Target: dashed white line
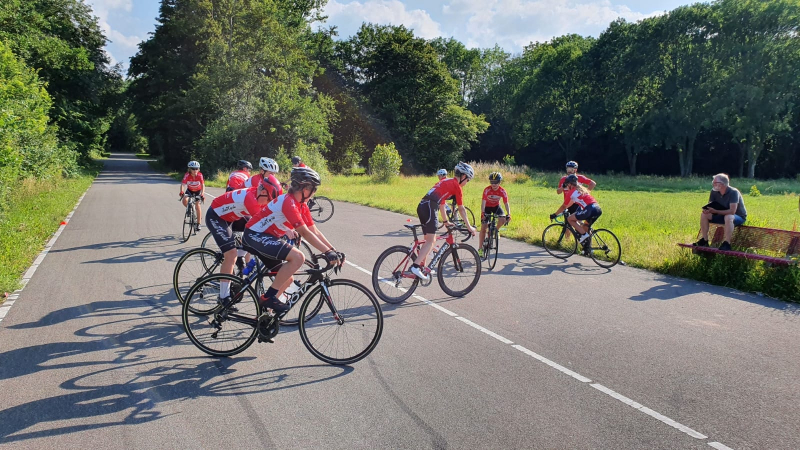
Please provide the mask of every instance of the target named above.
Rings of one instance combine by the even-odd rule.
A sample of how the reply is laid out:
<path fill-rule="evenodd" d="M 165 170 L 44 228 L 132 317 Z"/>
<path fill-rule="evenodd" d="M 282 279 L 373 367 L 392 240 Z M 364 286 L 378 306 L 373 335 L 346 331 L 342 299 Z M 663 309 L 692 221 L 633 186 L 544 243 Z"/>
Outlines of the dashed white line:
<path fill-rule="evenodd" d="M 676 421 L 638 403 L 598 383 L 592 383 L 592 380 L 573 371 L 518 344 L 471 321 L 425 298 L 415 294 L 413 297 L 470 326 L 488 335 L 505 344 L 509 345 L 523 353 L 573 378 L 583 383 L 591 383 L 591 387 L 666 424 L 696 439 L 708 439 L 706 436 Z M 718 442 L 712 442 L 707 445 L 720 450 L 733 450 Z M 349 261 L 345 261 L 350 265 L 371 276 L 371 272 Z"/>

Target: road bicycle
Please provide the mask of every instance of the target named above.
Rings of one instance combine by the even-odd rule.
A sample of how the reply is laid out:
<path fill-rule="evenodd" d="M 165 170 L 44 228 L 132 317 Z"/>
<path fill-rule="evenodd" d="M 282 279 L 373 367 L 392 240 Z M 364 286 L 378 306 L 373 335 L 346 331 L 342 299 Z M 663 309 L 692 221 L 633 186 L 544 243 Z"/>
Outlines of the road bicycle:
<path fill-rule="evenodd" d="M 188 196 L 186 211 L 183 221 L 182 238 L 182 242 L 186 242 L 192 235 L 197 233 L 198 221 L 197 214 L 195 210 L 195 203 L 199 200 L 195 195 L 183 194 Z M 183 196 L 181 198 L 182 201 Z"/>
<path fill-rule="evenodd" d="M 604 268 L 610 268 L 619 263 L 621 256 L 621 246 L 619 240 L 609 229 L 592 229 L 593 221 L 587 223 L 590 235 L 581 245 L 581 253 L 591 258 L 596 264 Z M 570 214 L 567 210 L 555 217 L 556 223 L 549 225 L 543 232 L 542 239 L 545 250 L 552 256 L 565 260 L 577 252 L 580 235 L 566 219 Z"/>
<path fill-rule="evenodd" d="M 450 202 L 450 204 L 445 203 L 445 208 L 447 213 L 447 217 L 448 221 L 460 227 L 464 225 L 463 221 L 460 216 L 456 202 L 454 197 Z M 475 216 L 471 209 L 465 206 L 465 210 L 467 218 L 470 222 L 469 225 L 476 226 Z M 441 224 L 437 227 L 440 229 L 444 226 Z"/>
<path fill-rule="evenodd" d="M 383 315 L 377 299 L 366 287 L 354 281 L 340 278 L 331 280 L 328 272 L 333 268 L 335 273 L 341 268 L 326 261 L 326 267 L 315 266 L 300 272 L 308 277 L 288 300 L 291 310 L 305 294 L 298 315 L 299 334 L 303 343 L 312 355 L 329 364 L 339 365 L 355 363 L 370 354 L 379 342 L 383 327 Z M 257 294 L 253 286 L 259 279 L 274 274 L 278 267 L 269 268 L 265 260 L 264 265 L 244 278 L 223 274 L 211 275 L 200 280 L 188 291 L 182 311 L 182 319 L 185 331 L 193 344 L 209 355 L 223 357 L 235 355 L 249 347 L 257 338 L 259 342 L 270 342 L 279 332 L 283 317 L 288 313 L 276 313 L 270 310 L 262 311 Z M 220 286 L 222 281 L 230 283 L 230 296 L 223 301 L 220 297 Z"/>
<path fill-rule="evenodd" d="M 493 213 L 485 214 L 485 219 L 487 223 L 486 235 L 482 247 L 483 253 L 482 260 L 487 262 L 489 270 L 493 270 L 496 264 L 499 246 L 499 231 L 497 227 L 497 222 L 498 216 Z M 510 221 L 510 217 L 506 215 L 505 217 L 507 222 Z"/>
<path fill-rule="evenodd" d="M 330 219 L 332 217 L 334 210 L 334 206 L 332 201 L 326 197 L 320 196 L 316 196 L 310 199 L 309 199 L 307 203 L 314 222 L 323 223 Z"/>
<path fill-rule="evenodd" d="M 427 281 L 422 280 L 412 273 L 410 269 L 425 241 L 418 238 L 417 229 L 421 229 L 423 225 L 403 225 L 414 233 L 414 241 L 408 246 L 399 245 L 388 248 L 378 258 L 372 270 L 372 285 L 378 296 L 385 302 L 394 304 L 402 302 L 412 295 L 418 285 L 428 286 L 432 282 L 431 267 L 436 267 L 436 274 L 439 285 L 444 292 L 453 297 L 461 297 L 472 291 L 479 281 L 481 273 L 481 261 L 477 252 L 472 246 L 463 243 L 472 236 L 467 228 L 459 227 L 448 227 L 445 233 L 437 237 L 437 241 L 446 241 L 438 247 L 434 247 L 429 265 L 422 268 L 428 277 Z M 460 242 L 455 242 L 454 231 L 468 235 Z"/>
<path fill-rule="evenodd" d="M 295 247 L 302 251 L 306 259 L 307 260 L 315 262 L 315 255 L 308 244 L 299 237 L 295 241 Z M 216 247 L 216 243 L 213 237 L 212 233 L 208 232 L 204 237 L 201 243 L 201 248 L 206 248 L 215 251 Z M 237 250 L 242 248 L 242 238 L 243 232 L 239 231 L 234 231 L 233 234 Z M 240 257 L 237 257 L 236 266 L 240 271 L 244 266 L 244 258 Z"/>

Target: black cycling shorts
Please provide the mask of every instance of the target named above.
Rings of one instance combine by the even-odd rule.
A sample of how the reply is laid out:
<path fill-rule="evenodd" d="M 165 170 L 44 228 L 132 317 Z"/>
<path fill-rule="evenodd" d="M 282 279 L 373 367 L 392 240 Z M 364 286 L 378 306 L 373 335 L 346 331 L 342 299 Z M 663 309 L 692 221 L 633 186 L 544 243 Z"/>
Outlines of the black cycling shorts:
<path fill-rule="evenodd" d="M 210 207 L 207 212 L 205 218 L 206 225 L 220 249 L 220 251 L 224 253 L 235 248 L 236 246 L 231 227 L 231 223 L 223 219 Z"/>
<path fill-rule="evenodd" d="M 498 205 L 494 207 L 485 206 L 484 211 L 485 216 L 488 216 L 490 214 L 494 214 L 498 216 L 503 216 L 505 215 L 503 210 L 501 206 L 499 205 Z M 482 223 L 488 223 L 488 221 L 487 217 L 482 218 Z"/>
<path fill-rule="evenodd" d="M 586 206 L 586 208 L 579 210 L 575 215 L 576 219 L 581 220 L 587 220 L 593 222 L 597 220 L 602 214 L 602 211 L 598 204 L 594 203 Z"/>
<path fill-rule="evenodd" d="M 432 200 L 424 198 L 419 204 L 417 210 L 418 217 L 422 226 L 423 234 L 435 234 L 438 227 L 438 217 L 437 215 L 438 205 Z"/>
<path fill-rule="evenodd" d="M 242 218 L 237 220 L 232 223 L 232 230 L 235 232 L 243 232 L 245 229 L 246 224 L 248 221 L 248 219 Z"/>
<path fill-rule="evenodd" d="M 245 229 L 242 239 L 243 247 L 259 256 L 266 263 L 265 257 L 272 260 L 281 261 L 285 261 L 294 246 L 291 243 L 266 233 L 256 232 L 249 229 Z"/>

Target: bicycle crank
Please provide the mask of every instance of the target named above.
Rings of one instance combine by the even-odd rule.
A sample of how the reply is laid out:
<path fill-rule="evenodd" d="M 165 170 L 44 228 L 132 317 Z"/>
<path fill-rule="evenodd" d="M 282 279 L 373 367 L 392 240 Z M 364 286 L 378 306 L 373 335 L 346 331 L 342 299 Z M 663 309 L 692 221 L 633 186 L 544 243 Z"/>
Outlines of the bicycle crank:
<path fill-rule="evenodd" d="M 259 317 L 257 326 L 259 343 L 262 342 L 274 343 L 273 339 L 279 332 L 279 322 L 275 315 L 264 313 Z"/>

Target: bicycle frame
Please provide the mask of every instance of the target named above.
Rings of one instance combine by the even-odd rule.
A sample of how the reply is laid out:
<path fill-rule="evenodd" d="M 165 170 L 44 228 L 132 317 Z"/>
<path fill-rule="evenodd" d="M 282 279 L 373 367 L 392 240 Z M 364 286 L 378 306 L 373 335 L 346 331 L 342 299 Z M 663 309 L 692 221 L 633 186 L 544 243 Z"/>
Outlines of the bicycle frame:
<path fill-rule="evenodd" d="M 395 268 L 394 273 L 399 273 L 400 277 L 413 279 L 418 277 L 409 271 L 410 266 L 415 260 L 420 248 L 426 242 L 424 239 L 420 240 L 417 235 L 417 227 L 421 228 L 421 225 L 406 225 L 406 227 L 412 229 L 414 236 L 414 240 L 410 246 L 408 254 Z M 431 259 L 425 270 L 428 270 L 427 267 L 435 267 L 439 260 L 446 251 L 452 247 L 458 248 L 458 243 L 457 243 L 451 229 L 444 233 L 436 237 L 436 241 L 446 241 L 434 253 Z M 454 263 L 459 270 L 461 270 L 461 264 L 456 253 L 453 253 L 454 257 Z"/>

